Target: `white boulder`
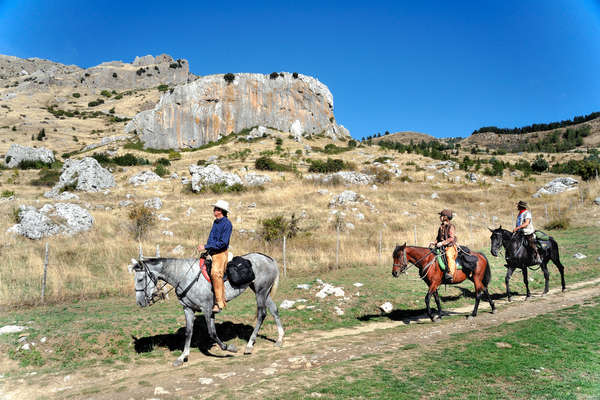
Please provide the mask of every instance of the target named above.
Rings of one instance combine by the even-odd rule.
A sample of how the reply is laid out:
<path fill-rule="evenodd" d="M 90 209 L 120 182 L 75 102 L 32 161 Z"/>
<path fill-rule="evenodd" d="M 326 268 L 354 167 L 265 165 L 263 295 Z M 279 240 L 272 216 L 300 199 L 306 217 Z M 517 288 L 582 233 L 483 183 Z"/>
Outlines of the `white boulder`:
<path fill-rule="evenodd" d="M 225 172 L 215 164 L 210 164 L 206 166 L 192 165 L 189 166 L 189 171 L 192 176 L 191 182 L 193 191 L 196 192 L 201 191 L 204 185 L 209 185 L 223 183 L 227 186 L 232 186 L 236 184 L 242 184 L 242 180 L 237 174 Z"/>
<path fill-rule="evenodd" d="M 89 230 L 93 225 L 94 219 L 88 211 L 75 204 L 67 203 L 56 203 L 55 205 L 47 204 L 38 210 L 34 207 L 30 206 L 21 206 L 18 211 L 19 223 L 12 226 L 8 231 L 17 234 L 36 240 L 45 237 L 61 234 L 73 235 L 77 233 Z"/>
<path fill-rule="evenodd" d="M 148 170 L 145 170 L 133 176 L 129 179 L 129 183 L 135 186 L 143 185 L 147 184 L 151 182 L 161 181 L 162 179 L 161 177 L 152 171 Z"/>
<path fill-rule="evenodd" d="M 11 145 L 5 156 L 5 162 L 8 167 L 11 168 L 17 167 L 21 161 L 39 161 L 48 164 L 54 163 L 55 159 L 53 152 L 45 147 L 34 148 L 18 145 L 20 144 L 11 144 Z"/>
<path fill-rule="evenodd" d="M 98 192 L 115 186 L 116 184 L 113 175 L 106 169 L 101 166 L 96 159 L 90 157 L 86 157 L 80 160 L 69 159 L 65 161 L 58 183 L 48 192 L 43 196 L 52 198 L 58 195 L 66 187 L 70 187 L 74 186 L 75 190 L 89 192 Z"/>
<path fill-rule="evenodd" d="M 578 182 L 576 179 L 569 177 L 560 177 L 554 179 L 545 185 L 536 192 L 532 197 L 537 198 L 543 195 L 551 195 L 560 193 L 576 189 Z"/>

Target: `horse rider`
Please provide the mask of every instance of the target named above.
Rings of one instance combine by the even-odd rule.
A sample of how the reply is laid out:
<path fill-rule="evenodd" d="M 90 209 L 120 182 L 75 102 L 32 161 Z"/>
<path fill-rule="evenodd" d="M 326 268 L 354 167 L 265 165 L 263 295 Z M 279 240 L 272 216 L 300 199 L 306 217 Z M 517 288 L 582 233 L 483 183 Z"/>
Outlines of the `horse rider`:
<path fill-rule="evenodd" d="M 531 212 L 527 209 L 528 205 L 525 201 L 520 201 L 516 204 L 519 211 L 516 222 L 516 226 L 513 230 L 513 234 L 521 229 L 525 237 L 530 248 L 534 255 L 534 262 L 539 265 L 542 261 L 535 242 L 535 229 L 532 220 L 532 216 Z"/>
<path fill-rule="evenodd" d="M 435 244 L 434 242 L 430 243 L 430 247 L 434 245 L 438 248 L 444 248 L 447 261 L 447 269 L 444 276 L 445 281 L 452 284 L 456 266 L 456 258 L 458 254 L 457 249 L 457 244 L 456 229 L 454 225 L 449 222 L 453 217 L 453 212 L 447 208 L 439 212 L 441 224 L 438 230 L 437 238 Z"/>
<path fill-rule="evenodd" d="M 232 225 L 228 218 L 229 206 L 228 202 L 223 200 L 218 200 L 213 206 L 213 213 L 215 218 L 206 244 L 197 246 L 200 252 L 205 250 L 211 255 L 212 261 L 211 278 L 213 286 L 215 298 L 215 302 L 212 312 L 219 313 L 226 305 L 226 299 L 223 278 L 228 260 L 228 250 L 230 239 L 232 232 Z"/>

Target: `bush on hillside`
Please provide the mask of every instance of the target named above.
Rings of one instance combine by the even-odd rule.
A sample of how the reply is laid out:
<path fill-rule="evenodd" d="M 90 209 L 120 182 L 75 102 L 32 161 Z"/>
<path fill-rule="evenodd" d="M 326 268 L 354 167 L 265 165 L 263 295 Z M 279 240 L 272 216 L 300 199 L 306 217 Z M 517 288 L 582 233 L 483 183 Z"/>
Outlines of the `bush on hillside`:
<path fill-rule="evenodd" d="M 156 223 L 156 218 L 153 212 L 150 208 L 140 205 L 141 206 L 136 206 L 129 211 L 128 217 L 131 222 L 130 228 L 133 235 L 136 240 L 139 240 L 145 237 Z"/>
<path fill-rule="evenodd" d="M 267 242 L 271 242 L 282 239 L 284 235 L 288 238 L 292 238 L 296 236 L 299 231 L 298 221 L 294 213 L 289 220 L 282 215 L 278 215 L 261 221 L 262 228 L 260 233 L 262 238 Z"/>
<path fill-rule="evenodd" d="M 61 174 L 61 170 L 44 168 L 38 172 L 38 178 L 31 181 L 30 184 L 33 186 L 38 186 L 53 187 L 59 180 Z"/>
<path fill-rule="evenodd" d="M 231 84 L 235 79 L 235 75 L 232 73 L 228 73 L 224 74 L 224 80 L 229 84 Z"/>
<path fill-rule="evenodd" d="M 327 161 L 317 160 L 310 160 L 309 172 L 324 173 L 333 173 L 338 172 L 342 170 L 353 170 L 354 166 L 350 163 L 346 163 L 340 159 L 334 159 L 328 158 Z"/>
<path fill-rule="evenodd" d="M 270 171 L 290 171 L 291 169 L 289 166 L 277 163 L 271 157 L 263 156 L 256 159 L 255 163 L 255 167 L 257 170 Z"/>

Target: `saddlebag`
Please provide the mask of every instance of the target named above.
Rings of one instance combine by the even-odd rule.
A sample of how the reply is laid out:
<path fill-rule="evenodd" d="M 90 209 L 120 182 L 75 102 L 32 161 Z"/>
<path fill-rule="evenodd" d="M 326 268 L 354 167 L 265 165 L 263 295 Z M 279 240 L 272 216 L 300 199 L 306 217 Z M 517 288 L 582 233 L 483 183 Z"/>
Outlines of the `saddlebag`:
<path fill-rule="evenodd" d="M 250 261 L 242 257 L 236 256 L 227 264 L 227 273 L 230 283 L 235 286 L 240 286 L 251 282 L 255 279 L 255 275 Z"/>

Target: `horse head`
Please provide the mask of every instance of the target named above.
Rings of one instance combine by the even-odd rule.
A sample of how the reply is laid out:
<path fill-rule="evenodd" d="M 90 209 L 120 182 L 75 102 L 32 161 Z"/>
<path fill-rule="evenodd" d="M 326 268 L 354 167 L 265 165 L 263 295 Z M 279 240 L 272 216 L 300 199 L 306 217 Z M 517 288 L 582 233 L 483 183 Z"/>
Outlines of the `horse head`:
<path fill-rule="evenodd" d="M 131 263 L 128 267 L 129 272 L 134 274 L 135 283 L 136 301 L 139 306 L 144 307 L 151 305 L 157 301 L 160 297 L 160 295 L 157 290 L 158 279 L 155 273 L 151 267 L 155 267 L 152 262 L 154 260 L 144 260 L 143 258 L 139 260 L 131 259 L 132 265 Z"/>
<path fill-rule="evenodd" d="M 503 244 L 503 230 L 501 225 L 500 227 L 496 229 L 488 228 L 492 234 L 490 238 L 491 242 L 491 247 L 490 251 L 493 256 L 496 257 L 498 256 L 498 252 L 501 247 Z"/>
<path fill-rule="evenodd" d="M 406 242 L 402 245 L 397 245 L 393 253 L 393 266 L 392 275 L 397 278 L 399 275 L 399 273 L 404 273 L 408 267 L 406 252 Z"/>

